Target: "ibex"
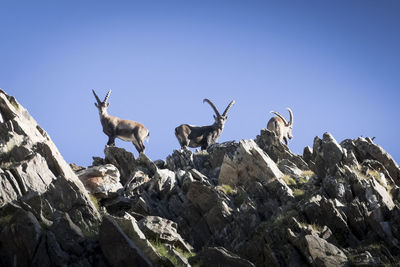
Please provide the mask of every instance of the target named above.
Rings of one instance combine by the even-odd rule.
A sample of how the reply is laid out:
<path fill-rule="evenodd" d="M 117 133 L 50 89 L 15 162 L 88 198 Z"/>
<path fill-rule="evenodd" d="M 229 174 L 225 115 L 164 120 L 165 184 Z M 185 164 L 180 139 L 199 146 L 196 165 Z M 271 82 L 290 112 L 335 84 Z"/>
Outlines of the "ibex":
<path fill-rule="evenodd" d="M 109 138 L 107 145 L 111 146 L 115 146 L 115 138 L 119 138 L 125 141 L 131 141 L 139 153 L 145 152 L 145 146 L 143 143 L 144 140 L 149 137 L 149 130 L 141 123 L 129 120 L 124 120 L 108 114 L 107 109 L 109 105 L 107 101 L 110 95 L 111 91 L 110 89 L 102 102 L 101 102 L 94 90 L 92 90 L 97 102 L 95 105 L 98 109 L 101 123 L 103 128 L 103 131 Z"/>
<path fill-rule="evenodd" d="M 175 128 L 175 134 L 182 148 L 188 146 L 194 148 L 199 146 L 203 150 L 207 149 L 211 144 L 215 143 L 223 131 L 224 125 L 227 119 L 226 115 L 228 111 L 235 102 L 233 99 L 226 108 L 221 116 L 219 112 L 213 103 L 208 99 L 204 99 L 202 103 L 207 102 L 213 109 L 216 115 L 214 115 L 215 122 L 211 125 L 207 126 L 196 126 L 185 124 L 183 124 Z"/>
<path fill-rule="evenodd" d="M 274 132 L 278 137 L 281 142 L 284 141 L 287 146 L 288 144 L 288 139 L 292 139 L 293 138 L 292 134 L 293 120 L 293 114 L 291 108 L 286 108 L 289 112 L 290 116 L 290 120 L 288 123 L 286 120 L 282 115 L 277 112 L 273 111 L 269 112 L 274 114 L 278 117 L 272 117 L 269 121 L 267 125 L 267 129 Z"/>

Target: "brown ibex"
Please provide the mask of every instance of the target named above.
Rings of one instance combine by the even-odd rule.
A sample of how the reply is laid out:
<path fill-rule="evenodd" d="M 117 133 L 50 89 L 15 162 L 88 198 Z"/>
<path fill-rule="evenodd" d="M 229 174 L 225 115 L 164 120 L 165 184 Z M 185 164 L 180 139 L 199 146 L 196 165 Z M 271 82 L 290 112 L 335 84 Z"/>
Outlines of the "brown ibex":
<path fill-rule="evenodd" d="M 277 136 L 281 142 L 284 141 L 287 146 L 288 144 L 288 139 L 292 139 L 293 137 L 292 133 L 293 123 L 293 113 L 291 109 L 287 108 L 289 112 L 290 117 L 290 121 L 288 123 L 286 120 L 282 115 L 277 112 L 273 111 L 269 112 L 272 113 L 276 115 L 278 117 L 272 117 L 269 121 L 267 125 L 267 129 L 274 132 Z"/>
<path fill-rule="evenodd" d="M 194 148 L 199 146 L 203 150 L 207 149 L 211 144 L 215 143 L 223 131 L 224 125 L 227 119 L 226 115 L 228 111 L 235 102 L 233 99 L 226 108 L 221 116 L 214 104 L 208 99 L 204 99 L 202 103 L 207 102 L 213 109 L 216 115 L 214 115 L 215 122 L 211 125 L 207 126 L 196 126 L 185 124 L 183 124 L 175 128 L 175 134 L 182 148 L 188 146 Z"/>
<path fill-rule="evenodd" d="M 115 138 L 119 138 L 125 141 L 131 141 L 139 153 L 145 152 L 145 146 L 142 142 L 149 136 L 149 132 L 147 128 L 141 123 L 129 120 L 124 120 L 108 114 L 107 109 L 109 105 L 107 101 L 110 95 L 111 91 L 110 89 L 102 102 L 101 102 L 94 90 L 92 90 L 97 102 L 95 105 L 98 109 L 103 130 L 103 131 L 109 138 L 107 145 L 111 146 L 115 146 Z"/>

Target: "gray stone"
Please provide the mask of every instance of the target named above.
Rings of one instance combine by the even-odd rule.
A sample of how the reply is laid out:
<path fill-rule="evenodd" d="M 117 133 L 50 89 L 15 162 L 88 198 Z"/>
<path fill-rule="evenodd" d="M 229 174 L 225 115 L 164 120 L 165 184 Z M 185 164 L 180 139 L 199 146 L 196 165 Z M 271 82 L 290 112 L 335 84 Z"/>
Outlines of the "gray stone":
<path fill-rule="evenodd" d="M 18 199 L 22 199 L 27 202 L 33 196 L 40 195 L 51 205 L 53 210 L 66 211 L 77 216 L 71 216 L 72 220 L 78 219 L 77 214 L 80 214 L 79 221 L 73 221 L 80 226 L 89 226 L 97 223 L 100 217 L 97 211 L 89 199 L 88 195 L 82 183 L 62 157 L 55 145 L 47 134 L 36 122 L 22 106 L 12 97 L 7 95 L 4 91 L 0 91 L 0 113 L 4 123 L 0 123 L 0 162 L 0 179 L 1 188 L 0 207 Z M 42 211 L 33 211 L 40 215 Z"/>
<path fill-rule="evenodd" d="M 329 175 L 333 175 L 337 170 L 337 165 L 344 159 L 346 155 L 346 151 L 340 146 L 330 133 L 324 133 L 322 140 L 315 136 L 313 148 L 313 156 L 315 164 L 313 171 L 320 177 L 324 177 Z"/>
<path fill-rule="evenodd" d="M 89 193 L 94 195 L 99 198 L 107 198 L 111 196 L 117 196 L 119 189 L 120 191 L 123 187 L 120 181 L 120 174 L 118 170 L 115 166 L 111 164 L 105 165 L 92 167 L 79 171 L 76 173 L 84 185 L 86 189 Z"/>
<path fill-rule="evenodd" d="M 226 155 L 221 167 L 219 178 L 219 184 L 225 184 L 233 186 L 242 185 L 256 181 L 260 181 L 265 182 L 282 177 L 283 175 L 277 166 L 265 152 L 261 150 L 253 140 L 241 140 L 238 148 L 232 159 L 227 156 Z"/>
<path fill-rule="evenodd" d="M 289 239 L 293 245 L 297 247 L 308 261 L 310 265 L 317 266 L 325 266 L 330 267 L 341 266 L 345 266 L 349 263 L 347 257 L 343 251 L 334 245 L 321 238 L 317 236 L 311 235 L 297 235 L 288 228 L 288 233 Z"/>
<path fill-rule="evenodd" d="M 120 178 L 122 185 L 125 185 L 128 180 L 130 179 L 134 172 L 136 165 L 136 163 L 134 155 L 130 152 L 129 152 L 122 148 L 120 148 L 113 146 L 106 146 L 104 150 L 105 158 L 105 162 L 109 163 L 113 165 L 118 169 L 120 174 Z"/>
<path fill-rule="evenodd" d="M 290 160 L 292 162 L 299 168 L 302 170 L 306 170 L 310 168 L 301 156 L 293 154 L 286 145 L 279 141 L 279 140 L 275 133 L 266 129 L 261 129 L 260 134 L 256 137 L 255 141 L 259 147 L 269 155 L 273 161 L 278 162 L 284 159 Z"/>
<path fill-rule="evenodd" d="M 0 266 L 29 266 L 35 254 L 36 248 L 38 247 L 42 233 L 41 227 L 39 223 L 32 213 L 20 210 L 14 214 L 9 223 L 0 233 Z"/>
<path fill-rule="evenodd" d="M 115 267 L 124 266 L 153 266 L 149 259 L 145 256 L 143 252 L 122 230 L 111 216 L 104 216 L 103 221 L 100 227 L 100 237 L 99 239 L 101 248 L 107 260 L 110 265 Z"/>
<path fill-rule="evenodd" d="M 199 253 L 195 257 L 189 258 L 189 263 L 194 264 L 197 262 L 201 262 L 205 266 L 209 266 L 232 267 L 254 267 L 254 264 L 249 261 L 238 256 L 227 250 L 223 247 L 206 247 Z"/>
<path fill-rule="evenodd" d="M 175 222 L 156 216 L 146 216 L 144 219 L 140 220 L 138 224 L 143 233 L 149 238 L 173 245 L 177 246 L 189 252 L 193 249 L 188 243 L 186 243 L 177 231 L 177 225 Z"/>

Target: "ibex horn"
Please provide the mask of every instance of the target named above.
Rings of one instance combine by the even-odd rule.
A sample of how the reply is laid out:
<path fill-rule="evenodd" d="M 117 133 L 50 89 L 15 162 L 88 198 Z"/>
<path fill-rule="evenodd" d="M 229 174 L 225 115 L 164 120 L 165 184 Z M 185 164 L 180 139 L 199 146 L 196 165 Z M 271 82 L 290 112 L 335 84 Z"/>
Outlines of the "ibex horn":
<path fill-rule="evenodd" d="M 289 108 L 286 109 L 289 111 L 290 116 L 290 120 L 288 124 L 291 125 L 293 125 L 293 119 L 294 121 L 293 117 L 293 113 L 291 109 Z"/>
<path fill-rule="evenodd" d="M 208 99 L 204 99 L 203 102 L 203 103 L 206 102 L 210 104 L 210 105 L 213 109 L 218 117 L 220 117 L 220 115 L 217 109 L 213 103 Z"/>
<path fill-rule="evenodd" d="M 94 90 L 93 88 L 92 91 L 96 99 L 98 104 L 101 104 L 102 103 L 97 95 Z"/>
<path fill-rule="evenodd" d="M 222 115 L 222 116 L 226 116 L 226 115 L 228 111 L 232 106 L 235 102 L 233 99 L 226 108 Z"/>
<path fill-rule="evenodd" d="M 275 111 L 271 111 L 269 112 L 274 114 L 283 120 L 286 126 L 288 124 L 286 120 L 282 115 Z"/>
<path fill-rule="evenodd" d="M 104 99 L 103 103 L 107 103 L 107 101 L 111 92 L 111 91 L 110 89 Z"/>

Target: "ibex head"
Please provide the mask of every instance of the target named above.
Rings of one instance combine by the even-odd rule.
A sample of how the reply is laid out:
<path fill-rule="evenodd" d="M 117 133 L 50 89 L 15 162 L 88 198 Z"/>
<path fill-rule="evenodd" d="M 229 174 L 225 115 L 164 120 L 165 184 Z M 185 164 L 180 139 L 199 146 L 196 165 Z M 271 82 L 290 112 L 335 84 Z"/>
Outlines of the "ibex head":
<path fill-rule="evenodd" d="M 215 122 L 215 123 L 219 128 L 223 128 L 228 116 L 226 115 L 229 110 L 235 102 L 233 99 L 228 105 L 224 111 L 222 115 L 219 112 L 213 103 L 208 99 L 204 99 L 202 103 L 207 102 L 212 107 L 215 113 L 215 115 L 213 115 Z"/>
<path fill-rule="evenodd" d="M 109 90 L 103 101 L 100 101 L 100 100 L 95 91 L 92 88 L 92 91 L 96 99 L 97 103 L 94 103 L 94 104 L 98 109 L 100 114 L 105 114 L 107 111 L 107 107 L 108 109 L 109 103 L 107 101 L 111 92 L 111 90 Z"/>

